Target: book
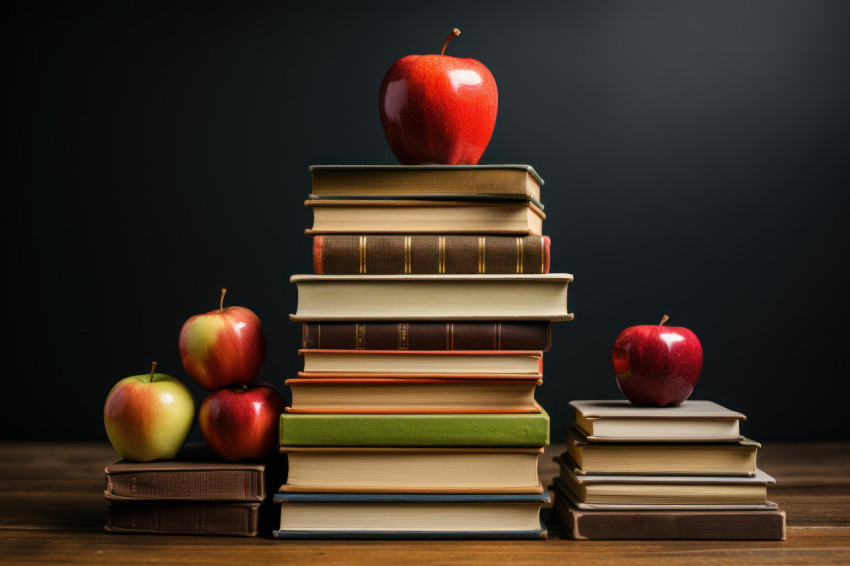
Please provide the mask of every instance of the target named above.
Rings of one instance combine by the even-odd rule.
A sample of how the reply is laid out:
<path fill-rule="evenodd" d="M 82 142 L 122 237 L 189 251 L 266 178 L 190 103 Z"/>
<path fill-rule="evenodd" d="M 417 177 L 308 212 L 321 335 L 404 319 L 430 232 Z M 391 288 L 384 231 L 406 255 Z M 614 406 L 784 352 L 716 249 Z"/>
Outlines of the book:
<path fill-rule="evenodd" d="M 285 382 L 292 392 L 292 405 L 285 410 L 291 413 L 523 413 L 541 412 L 534 399 L 534 391 L 540 380 L 477 379 L 414 379 L 407 377 L 400 379 L 381 379 L 353 377 L 349 376 L 344 378 L 322 378 L 290 379 Z"/>
<path fill-rule="evenodd" d="M 112 533 L 136 533 L 231 536 L 256 536 L 267 529 L 261 503 L 164 502 L 153 503 L 111 502 L 107 508 L 105 531 Z"/>
<path fill-rule="evenodd" d="M 605 503 L 667 505 L 685 504 L 762 505 L 767 501 L 767 485 L 775 483 L 773 478 L 759 469 L 754 477 L 722 476 L 667 476 L 575 474 L 571 463 L 557 457 L 560 467 L 560 478 L 577 500 L 583 503 Z"/>
<path fill-rule="evenodd" d="M 279 492 L 302 492 L 333 493 L 337 492 L 428 493 L 543 493 L 537 472 L 538 459 L 543 448 L 483 448 L 311 447 L 281 447 L 280 451 L 288 456 L 289 470 L 286 483 L 280 487 Z"/>
<path fill-rule="evenodd" d="M 574 316 L 567 311 L 567 286 L 574 278 L 569 274 L 539 274 L 535 275 L 294 275 L 289 279 L 298 287 L 298 303 L 296 313 L 290 316 L 291 320 L 303 322 L 326 321 L 350 321 L 505 320 L 571 320 Z"/>
<path fill-rule="evenodd" d="M 677 407 L 654 407 L 636 406 L 625 400 L 608 401 L 573 401 L 569 403 L 575 410 L 575 423 L 586 435 L 588 440 L 598 442 L 739 442 L 743 440 L 739 430 L 739 421 L 746 419 L 743 414 L 730 410 L 710 401 L 687 400 Z"/>
<path fill-rule="evenodd" d="M 757 451 L 761 444 L 746 438 L 737 443 L 613 443 L 590 442 L 578 427 L 567 429 L 567 448 L 566 453 L 577 466 L 573 473 L 580 474 L 597 474 L 704 475 L 724 475 L 755 476 Z"/>
<path fill-rule="evenodd" d="M 501 274 L 549 273 L 551 241 L 549 237 L 535 235 L 522 237 L 504 236 L 450 235 L 415 234 L 411 235 L 394 234 L 360 235 L 335 234 L 331 235 L 317 235 L 313 237 L 313 271 L 317 274 L 460 274 L 486 273 Z"/>
<path fill-rule="evenodd" d="M 273 500 L 281 505 L 280 528 L 273 533 L 276 538 L 496 538 L 545 538 L 546 531 L 539 519 L 541 505 L 549 502 L 549 493 L 535 494 L 400 494 L 382 493 L 360 494 L 296 493 L 277 493 Z"/>
<path fill-rule="evenodd" d="M 389 200 L 367 199 L 313 199 L 304 202 L 313 212 L 313 227 L 305 231 L 306 235 L 325 234 L 381 234 L 390 233 L 413 234 L 423 233 L 497 235 L 501 234 L 528 235 L 540 235 L 545 214 L 532 201 L 466 200 L 415 200 L 403 199 Z"/>
<path fill-rule="evenodd" d="M 551 344 L 551 324 L 547 321 L 528 321 L 524 322 L 321 322 L 302 324 L 302 348 L 309 349 L 424 350 L 528 350 L 548 351 Z"/>
<path fill-rule="evenodd" d="M 436 197 L 474 195 L 519 196 L 541 201 L 540 189 L 545 182 L 530 165 L 427 165 L 407 166 L 385 165 L 314 165 L 310 167 L 313 194 L 324 197 L 390 197 L 407 196 Z"/>
<path fill-rule="evenodd" d="M 589 511 L 577 509 L 556 487 L 553 508 L 553 513 L 570 537 L 576 540 L 786 540 L 786 513 L 780 509 L 754 510 L 707 510 L 695 511 L 673 510 L 625 511 Z"/>
<path fill-rule="evenodd" d="M 104 492 L 106 499 L 114 501 L 200 501 L 261 502 L 266 499 L 267 492 L 266 483 L 269 464 L 265 462 L 227 462 L 211 458 L 203 459 L 181 459 L 176 460 L 147 462 L 128 462 L 123 460 L 105 467 L 105 487 Z"/>
<path fill-rule="evenodd" d="M 434 446 L 496 447 L 500 446 L 533 447 L 547 446 L 549 442 L 549 415 L 541 408 L 541 413 L 509 414 L 403 414 L 387 415 L 365 414 L 303 414 L 283 413 L 280 419 L 280 446 L 394 446 L 401 447 Z"/>
<path fill-rule="evenodd" d="M 542 351 L 468 351 L 360 350 L 302 349 L 298 351 L 304 360 L 304 370 L 299 376 L 319 376 L 326 374 L 358 375 L 362 374 L 404 377 L 477 374 L 495 377 L 502 376 L 512 379 L 540 379 L 542 372 Z"/>

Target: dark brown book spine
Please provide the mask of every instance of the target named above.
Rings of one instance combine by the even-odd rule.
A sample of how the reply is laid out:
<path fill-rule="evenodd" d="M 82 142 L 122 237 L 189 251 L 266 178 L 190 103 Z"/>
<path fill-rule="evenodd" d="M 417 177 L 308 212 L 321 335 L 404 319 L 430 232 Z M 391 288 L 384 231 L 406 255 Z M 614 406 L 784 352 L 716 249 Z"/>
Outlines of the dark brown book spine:
<path fill-rule="evenodd" d="M 149 503 L 145 504 L 125 503 L 112 503 L 108 506 L 105 527 L 106 532 L 119 533 L 140 533 L 243 536 L 257 536 L 261 530 L 260 503 L 191 503 L 167 504 Z"/>
<path fill-rule="evenodd" d="M 263 501 L 266 496 L 263 472 L 258 470 L 154 470 L 150 471 L 140 470 L 129 472 L 107 472 L 105 479 L 105 497 L 111 500 L 163 500 L 204 501 Z"/>
<path fill-rule="evenodd" d="M 302 348 L 309 349 L 417 350 L 538 350 L 547 351 L 550 347 L 550 322 L 460 322 L 438 323 L 416 322 L 383 323 L 379 322 L 353 323 L 303 323 L 302 328 Z"/>
<path fill-rule="evenodd" d="M 521 237 L 499 236 L 379 235 L 314 235 L 313 246 L 313 273 L 322 274 L 530 274 L 548 273 L 550 265 L 550 240 L 548 236 L 529 236 Z"/>

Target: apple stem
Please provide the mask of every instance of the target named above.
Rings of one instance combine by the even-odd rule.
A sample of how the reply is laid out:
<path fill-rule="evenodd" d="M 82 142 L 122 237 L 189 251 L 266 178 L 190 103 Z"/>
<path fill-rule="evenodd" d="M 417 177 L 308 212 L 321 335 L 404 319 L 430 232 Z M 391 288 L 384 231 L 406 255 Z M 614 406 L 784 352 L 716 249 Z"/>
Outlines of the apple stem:
<path fill-rule="evenodd" d="M 151 373 L 151 377 L 150 382 L 153 382 L 153 380 L 155 369 L 157 365 L 157 363 L 158 362 L 154 361 L 152 363 Z"/>
<path fill-rule="evenodd" d="M 663 326 L 669 319 L 669 316 L 667 315 L 663 315 L 662 319 L 659 325 L 659 326 Z"/>
<path fill-rule="evenodd" d="M 445 51 L 447 46 L 451 40 L 460 35 L 460 30 L 455 27 L 449 35 L 442 46 L 440 54 L 441 56 L 445 54 Z"/>
<path fill-rule="evenodd" d="M 227 289 L 222 287 L 221 291 L 220 302 L 220 314 L 223 314 L 223 302 Z"/>
<path fill-rule="evenodd" d="M 246 391 L 247 391 L 248 387 L 247 383 L 242 385 L 243 392 Z"/>

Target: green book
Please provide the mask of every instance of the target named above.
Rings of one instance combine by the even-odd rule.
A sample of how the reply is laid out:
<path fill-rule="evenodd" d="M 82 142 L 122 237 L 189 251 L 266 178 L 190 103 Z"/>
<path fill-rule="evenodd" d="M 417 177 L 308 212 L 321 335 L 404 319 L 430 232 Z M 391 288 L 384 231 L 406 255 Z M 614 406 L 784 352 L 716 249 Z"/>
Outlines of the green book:
<path fill-rule="evenodd" d="M 298 414 L 283 413 L 280 420 L 280 444 L 285 447 L 298 446 L 480 446 L 547 446 L 549 442 L 549 415 L 541 409 L 541 413 L 509 414 Z"/>

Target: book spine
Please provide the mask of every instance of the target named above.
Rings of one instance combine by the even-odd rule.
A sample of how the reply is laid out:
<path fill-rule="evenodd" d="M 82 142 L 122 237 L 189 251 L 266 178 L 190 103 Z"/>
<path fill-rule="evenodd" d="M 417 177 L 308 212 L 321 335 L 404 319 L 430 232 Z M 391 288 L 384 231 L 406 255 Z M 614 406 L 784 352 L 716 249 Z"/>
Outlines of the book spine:
<path fill-rule="evenodd" d="M 549 417 L 544 411 L 540 413 L 516 414 L 402 415 L 295 414 L 283 413 L 280 419 L 280 446 L 447 446 L 485 447 L 504 446 L 547 446 L 549 442 Z"/>
<path fill-rule="evenodd" d="M 266 494 L 262 472 L 246 470 L 235 471 L 223 470 L 186 471 L 178 470 L 157 470 L 114 473 L 107 473 L 105 477 L 105 497 L 111 500 L 161 500 L 226 501 L 263 501 Z"/>
<path fill-rule="evenodd" d="M 318 235 L 313 237 L 313 271 L 318 274 L 507 274 L 549 273 L 550 264 L 550 238 L 546 236 L 529 236 L 521 237 L 499 236 L 381 235 Z"/>
<path fill-rule="evenodd" d="M 107 532 L 124 532 L 170 534 L 192 534 L 242 536 L 257 536 L 260 531 L 260 503 L 248 504 L 238 503 L 222 504 L 200 503 L 160 504 L 111 503 L 108 507 L 105 528 Z"/>
<path fill-rule="evenodd" d="M 302 328 L 302 348 L 309 349 L 415 350 L 535 350 L 548 351 L 551 343 L 550 322 L 494 322 L 468 323 L 456 322 L 440 323 L 414 322 L 384 323 L 378 322 L 356 323 L 303 323 Z"/>

